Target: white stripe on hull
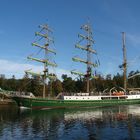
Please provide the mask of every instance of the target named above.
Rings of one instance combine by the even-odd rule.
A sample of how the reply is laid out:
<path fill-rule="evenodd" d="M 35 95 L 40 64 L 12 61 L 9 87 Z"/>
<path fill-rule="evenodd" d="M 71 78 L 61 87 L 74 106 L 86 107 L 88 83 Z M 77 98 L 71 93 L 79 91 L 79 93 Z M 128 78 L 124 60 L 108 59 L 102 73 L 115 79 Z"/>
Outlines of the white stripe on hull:
<path fill-rule="evenodd" d="M 106 98 L 107 100 L 107 98 L 110 99 L 108 98 L 114 99 L 112 98 L 117 99 L 122 99 L 123 97 L 127 99 L 140 99 L 140 94 L 136 95 L 128 95 L 114 96 L 64 96 L 64 100 L 83 100 L 81 101 L 86 100 L 102 100 Z"/>

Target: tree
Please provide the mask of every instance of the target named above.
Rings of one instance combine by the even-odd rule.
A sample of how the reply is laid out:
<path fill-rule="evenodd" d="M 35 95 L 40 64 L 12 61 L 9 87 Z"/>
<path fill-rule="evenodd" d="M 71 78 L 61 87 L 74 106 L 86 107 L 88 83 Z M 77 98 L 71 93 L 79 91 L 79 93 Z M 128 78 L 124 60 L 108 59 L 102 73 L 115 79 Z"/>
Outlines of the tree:
<path fill-rule="evenodd" d="M 63 81 L 67 79 L 69 77 L 65 74 L 62 74 L 61 79 L 62 77 Z"/>
<path fill-rule="evenodd" d="M 17 90 L 20 91 L 24 91 L 25 92 L 30 91 L 30 85 L 31 79 L 30 79 L 28 74 L 26 72 L 22 79 L 20 79 L 18 83 L 18 87 Z"/>
<path fill-rule="evenodd" d="M 71 77 L 67 77 L 67 75 L 62 75 L 63 77 L 62 76 L 63 80 L 62 84 L 63 88 L 63 91 L 66 92 L 75 92 L 76 90 L 75 83 L 74 79 L 73 81 Z"/>
<path fill-rule="evenodd" d="M 12 78 L 6 80 L 5 83 L 5 88 L 4 89 L 12 91 L 16 91 L 17 87 L 17 80 L 16 80 L 14 75 L 13 74 Z"/>
<path fill-rule="evenodd" d="M 4 89 L 5 88 L 5 84 L 6 80 L 5 78 L 1 76 L 0 79 L 0 88 Z"/>
<path fill-rule="evenodd" d="M 63 89 L 61 81 L 57 79 L 57 80 L 52 82 L 52 96 L 56 96 L 63 91 Z"/>
<path fill-rule="evenodd" d="M 103 77 L 99 74 L 97 77 L 98 77 L 96 81 L 95 80 L 91 80 L 94 82 L 96 90 L 98 91 L 96 92 L 100 92 L 104 90 L 105 88 L 104 82 L 105 84 L 104 80 L 105 81 Z"/>
<path fill-rule="evenodd" d="M 31 78 L 29 83 L 28 86 L 28 92 L 32 92 L 35 96 L 42 96 L 43 90 L 43 85 L 42 85 L 39 77 L 37 76 L 32 76 L 32 78 Z"/>
<path fill-rule="evenodd" d="M 117 75 L 113 77 L 113 79 L 115 86 L 123 87 L 123 84 L 124 80 L 123 79 L 123 75 L 120 75 L 118 72 Z"/>
<path fill-rule="evenodd" d="M 79 80 L 78 78 L 76 82 L 75 80 L 75 88 L 76 92 L 80 92 L 84 91 L 84 83 L 82 79 L 80 78 Z"/>

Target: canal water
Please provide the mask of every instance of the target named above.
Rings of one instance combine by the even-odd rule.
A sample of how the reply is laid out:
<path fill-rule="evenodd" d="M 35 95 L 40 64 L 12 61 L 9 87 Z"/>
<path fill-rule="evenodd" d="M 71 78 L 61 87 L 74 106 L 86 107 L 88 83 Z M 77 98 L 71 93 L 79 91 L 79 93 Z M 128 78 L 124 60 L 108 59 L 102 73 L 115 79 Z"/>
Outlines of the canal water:
<path fill-rule="evenodd" d="M 130 106 L 126 106 L 108 107 L 102 108 L 70 109 L 60 109 L 38 110 L 20 110 L 16 107 L 0 106 L 0 140 L 140 140 L 140 105 L 128 105 Z"/>

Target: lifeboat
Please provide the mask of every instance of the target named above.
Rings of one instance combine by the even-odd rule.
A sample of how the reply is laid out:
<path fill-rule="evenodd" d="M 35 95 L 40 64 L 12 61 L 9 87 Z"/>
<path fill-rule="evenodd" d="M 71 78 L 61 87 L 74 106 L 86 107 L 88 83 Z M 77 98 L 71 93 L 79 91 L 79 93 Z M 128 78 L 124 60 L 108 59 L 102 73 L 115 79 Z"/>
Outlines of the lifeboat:
<path fill-rule="evenodd" d="M 118 91 L 120 92 L 113 92 L 112 95 L 115 96 L 123 96 L 124 94 L 124 92 L 122 91 Z"/>

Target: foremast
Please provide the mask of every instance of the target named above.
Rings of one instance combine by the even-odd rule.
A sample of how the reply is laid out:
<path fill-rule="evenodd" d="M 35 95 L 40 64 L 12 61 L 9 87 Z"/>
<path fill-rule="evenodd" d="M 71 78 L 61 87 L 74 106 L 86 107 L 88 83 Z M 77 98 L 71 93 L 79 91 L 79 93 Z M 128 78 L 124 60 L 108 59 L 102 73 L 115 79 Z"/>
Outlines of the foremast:
<path fill-rule="evenodd" d="M 43 49 L 44 54 L 44 58 L 42 59 L 36 58 L 29 56 L 28 55 L 27 59 L 35 61 L 43 64 L 44 66 L 44 70 L 42 72 L 38 73 L 34 72 L 30 70 L 26 70 L 25 72 L 34 76 L 36 76 L 40 77 L 43 81 L 43 98 L 47 97 L 46 96 L 46 81 L 47 79 L 52 80 L 56 78 L 57 77 L 53 74 L 50 74 L 48 68 L 50 66 L 55 67 L 57 66 L 56 63 L 50 61 L 47 56 L 48 56 L 48 53 L 52 53 L 52 54 L 56 55 L 56 52 L 53 50 L 49 48 L 49 46 L 52 42 L 53 44 L 53 40 L 50 36 L 50 33 L 52 33 L 52 31 L 48 25 L 46 24 L 44 25 L 40 25 L 39 28 L 41 28 L 39 32 L 35 32 L 35 34 L 38 38 L 37 40 L 32 43 L 32 47 L 33 46 L 40 48 L 42 51 Z"/>
<path fill-rule="evenodd" d="M 86 79 L 87 83 L 87 87 L 86 92 L 88 93 L 90 92 L 90 88 L 89 81 L 90 83 L 90 78 L 96 78 L 92 73 L 92 69 L 93 67 L 97 67 L 97 64 L 93 63 L 91 60 L 91 58 L 92 54 L 96 54 L 96 52 L 93 48 L 92 50 L 92 47 L 94 43 L 92 31 L 91 27 L 89 23 L 86 24 L 85 23 L 82 27 L 81 25 L 81 28 L 84 32 L 84 34 L 78 34 L 78 38 L 80 38 L 79 42 L 77 44 L 76 42 L 75 48 L 77 48 L 83 50 L 87 52 L 86 56 L 87 54 L 87 56 L 86 60 L 76 57 L 73 57 L 72 60 L 76 62 L 80 62 L 86 64 L 87 66 L 86 72 L 84 75 L 84 73 L 73 70 L 71 72 L 72 74 L 81 75 L 79 76 L 84 76 Z"/>

